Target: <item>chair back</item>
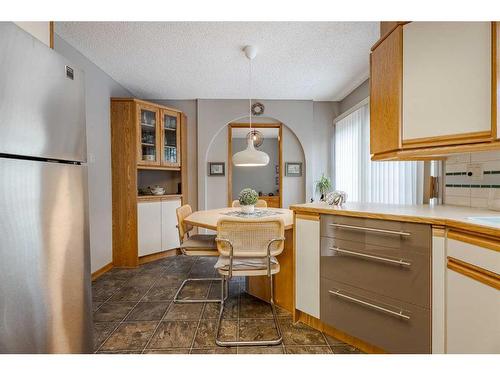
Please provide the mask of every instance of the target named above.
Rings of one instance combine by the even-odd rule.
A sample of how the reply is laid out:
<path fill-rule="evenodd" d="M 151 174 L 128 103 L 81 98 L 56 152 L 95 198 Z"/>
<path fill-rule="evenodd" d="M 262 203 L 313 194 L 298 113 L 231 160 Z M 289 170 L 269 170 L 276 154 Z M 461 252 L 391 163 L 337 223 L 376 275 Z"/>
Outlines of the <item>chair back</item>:
<path fill-rule="evenodd" d="M 233 217 L 225 217 L 218 220 L 217 228 L 217 238 L 226 240 L 231 243 L 233 250 L 233 256 L 238 257 L 266 257 L 268 254 L 268 247 L 270 244 L 270 251 L 272 256 L 277 256 L 283 251 L 284 245 L 284 223 L 283 219 L 274 217 L 254 219 L 245 219 Z M 224 256 L 229 256 L 231 247 L 226 241 L 217 241 L 217 246 L 220 254 Z M 271 242 L 278 239 L 279 241 Z"/>
<path fill-rule="evenodd" d="M 255 205 L 255 207 L 262 208 L 267 208 L 267 203 L 265 200 L 259 199 Z M 233 200 L 232 205 L 233 208 L 237 207 L 241 207 L 239 200 Z"/>
<path fill-rule="evenodd" d="M 189 233 L 193 228 L 193 226 L 185 222 L 184 219 L 192 213 L 192 209 L 190 205 L 186 204 L 176 209 L 176 214 L 178 223 L 177 227 L 178 229 L 179 239 L 181 244 L 182 244 L 186 235 L 186 233 L 189 237 Z"/>

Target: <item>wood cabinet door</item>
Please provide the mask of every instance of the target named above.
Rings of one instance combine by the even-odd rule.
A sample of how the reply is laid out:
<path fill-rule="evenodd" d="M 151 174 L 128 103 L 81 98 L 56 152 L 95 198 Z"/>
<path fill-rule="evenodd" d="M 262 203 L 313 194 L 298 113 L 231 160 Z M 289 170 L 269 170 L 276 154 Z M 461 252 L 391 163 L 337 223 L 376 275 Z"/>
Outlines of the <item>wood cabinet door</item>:
<path fill-rule="evenodd" d="M 163 251 L 177 248 L 180 246 L 179 239 L 178 230 L 176 226 L 177 224 L 176 209 L 181 206 L 181 198 L 177 199 L 171 200 L 166 200 L 161 202 L 161 237 L 162 249 Z"/>
<path fill-rule="evenodd" d="M 160 159 L 161 157 L 160 152 L 161 140 L 160 142 L 161 135 L 159 131 L 159 111 L 157 107 L 148 105 L 142 103 L 137 105 L 138 148 L 137 165 L 156 166 L 160 165 Z"/>
<path fill-rule="evenodd" d="M 379 154 L 398 150 L 401 146 L 401 116 L 402 100 L 403 46 L 402 26 L 399 26 L 384 40 L 373 50 L 370 56 L 370 150 L 371 154 Z"/>
<path fill-rule="evenodd" d="M 483 141 L 489 141 L 492 137 L 492 127 L 496 133 L 496 119 L 492 122 L 492 48 L 495 38 L 494 34 L 495 24 L 490 22 L 412 22 L 403 26 L 403 76 L 402 143 L 404 148 L 409 148 L 472 143 Z"/>
<path fill-rule="evenodd" d="M 154 202 L 142 202 L 138 203 L 138 255 L 141 256 L 152 254 L 162 250 L 162 202 L 158 201 Z"/>
<path fill-rule="evenodd" d="M 161 124 L 160 128 L 161 134 L 161 163 L 163 166 L 176 167 L 181 167 L 181 113 L 164 109 L 160 111 L 161 117 Z"/>

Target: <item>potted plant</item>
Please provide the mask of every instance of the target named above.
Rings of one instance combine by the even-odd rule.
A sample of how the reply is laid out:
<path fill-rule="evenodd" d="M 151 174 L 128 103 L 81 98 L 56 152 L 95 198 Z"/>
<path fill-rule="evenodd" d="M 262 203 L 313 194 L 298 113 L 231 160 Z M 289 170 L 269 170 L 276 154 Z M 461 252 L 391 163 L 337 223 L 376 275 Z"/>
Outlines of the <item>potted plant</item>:
<path fill-rule="evenodd" d="M 332 186 L 331 180 L 323 174 L 322 174 L 321 178 L 316 182 L 316 192 L 320 193 L 321 194 L 320 201 L 324 201 L 325 199 L 325 195 L 331 190 Z"/>
<path fill-rule="evenodd" d="M 250 188 L 244 188 L 239 194 L 239 204 L 240 202 L 242 212 L 247 213 L 252 213 L 254 212 L 255 204 L 257 203 L 258 199 L 258 195 L 256 191 Z"/>

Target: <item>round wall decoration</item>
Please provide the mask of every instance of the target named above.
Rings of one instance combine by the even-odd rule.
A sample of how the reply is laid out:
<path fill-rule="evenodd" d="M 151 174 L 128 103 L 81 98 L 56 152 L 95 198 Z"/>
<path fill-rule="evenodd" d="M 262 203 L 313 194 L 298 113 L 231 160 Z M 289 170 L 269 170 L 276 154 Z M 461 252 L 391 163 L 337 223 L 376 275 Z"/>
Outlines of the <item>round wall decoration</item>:
<path fill-rule="evenodd" d="M 251 108 L 252 115 L 257 116 L 262 115 L 264 112 L 265 107 L 264 106 L 262 103 L 256 102 L 258 103 L 254 103 Z"/>

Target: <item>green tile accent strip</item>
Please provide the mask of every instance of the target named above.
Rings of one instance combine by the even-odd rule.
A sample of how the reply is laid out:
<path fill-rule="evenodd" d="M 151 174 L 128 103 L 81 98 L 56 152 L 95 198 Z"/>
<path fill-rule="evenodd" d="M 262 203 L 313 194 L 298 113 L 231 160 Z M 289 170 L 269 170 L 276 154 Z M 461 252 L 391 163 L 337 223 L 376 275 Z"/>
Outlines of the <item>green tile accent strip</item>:
<path fill-rule="evenodd" d="M 500 185 L 479 185 L 461 184 L 448 184 L 444 185 L 447 187 L 462 188 L 491 188 L 500 189 Z"/>
<path fill-rule="evenodd" d="M 467 175 L 467 172 L 448 172 L 444 174 L 447 176 L 454 176 Z"/>

